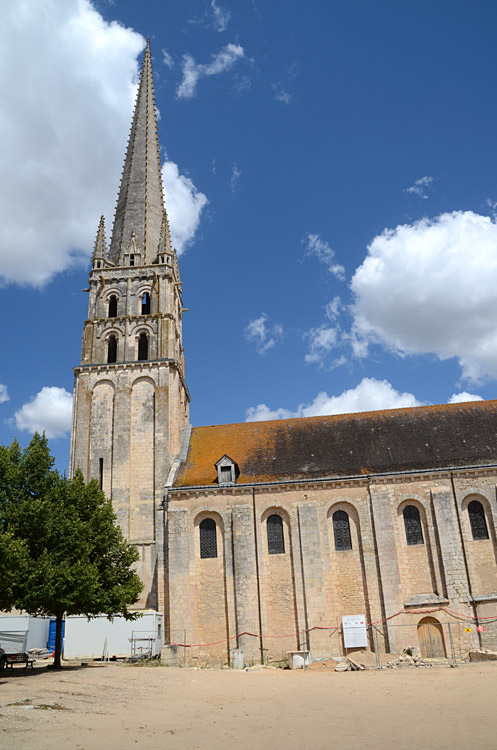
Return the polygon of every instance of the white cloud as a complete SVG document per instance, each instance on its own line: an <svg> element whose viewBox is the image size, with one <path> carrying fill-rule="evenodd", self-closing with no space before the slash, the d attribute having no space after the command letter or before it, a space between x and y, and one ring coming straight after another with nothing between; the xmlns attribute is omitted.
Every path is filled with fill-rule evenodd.
<svg viewBox="0 0 497 750"><path fill-rule="evenodd" d="M285 104L289 104L292 98L292 94L285 90L281 84L282 83L273 84L274 98L278 101Z"/></svg>
<svg viewBox="0 0 497 750"><path fill-rule="evenodd" d="M229 21L231 17L231 12L223 8L217 4L215 0L211 0L211 7L213 15L213 23L215 31L220 32L224 32L228 25Z"/></svg>
<svg viewBox="0 0 497 750"><path fill-rule="evenodd" d="M342 280L345 278L345 271L344 266L335 262L335 253L327 242L323 240L319 234L308 233L306 237L302 241L306 246L306 256L315 256L320 260L337 279Z"/></svg>
<svg viewBox="0 0 497 750"><path fill-rule="evenodd" d="M57 387L44 387L29 402L25 404L13 415L17 428L24 431L45 433L48 438L54 438L63 437L70 430L72 414L72 395L63 388Z"/></svg>
<svg viewBox="0 0 497 750"><path fill-rule="evenodd" d="M478 395L465 392L461 392L459 393L455 393L449 398L448 402L449 404L470 402L471 401L481 401L484 399Z"/></svg>
<svg viewBox="0 0 497 750"><path fill-rule="evenodd" d="M305 357L305 362L309 364L317 364L322 368L328 359L328 354L340 344L343 337L341 334L340 328L336 323L343 305L340 296L335 296L325 307L326 318L336 325L330 326L326 324L316 328L312 328L303 336L309 340L309 350ZM329 369L345 364L346 360L343 355L329 365Z"/></svg>
<svg viewBox="0 0 497 750"><path fill-rule="evenodd" d="M232 191L234 192L236 188L239 179L242 173L240 169L238 168L236 164L234 164L232 168L232 172L230 180L230 186Z"/></svg>
<svg viewBox="0 0 497 750"><path fill-rule="evenodd" d="M104 212L108 220L113 216L114 204L135 95L138 72L137 56L146 43L141 35L116 23L107 23L87 0L51 0L47 2L17 0L1 4L0 21L2 32L2 64L0 70L0 87L3 115L0 119L0 168L3 178L0 184L0 277L6 281L40 286L58 272L76 263L86 262L92 249L99 216Z"/></svg>
<svg viewBox="0 0 497 750"><path fill-rule="evenodd" d="M244 91L250 88L252 84L250 79L246 74L241 76L237 76L233 89L236 94L240 94Z"/></svg>
<svg viewBox="0 0 497 750"><path fill-rule="evenodd" d="M8 396L7 386L0 384L0 403L3 403L9 400L9 394Z"/></svg>
<svg viewBox="0 0 497 750"><path fill-rule="evenodd" d="M220 74L232 68L234 64L245 56L243 48L239 45L230 43L213 56L210 63L206 64L197 64L195 60L191 55L183 55L183 78L177 89L176 96L180 99L188 99L195 96L197 84L200 79L204 77Z"/></svg>
<svg viewBox="0 0 497 750"><path fill-rule="evenodd" d="M173 59L169 52L165 49L164 48L160 51L162 51L163 59L163 64L167 66L170 70L173 68L175 64Z"/></svg>
<svg viewBox="0 0 497 750"><path fill-rule="evenodd" d="M424 199L429 199L428 190L430 189L435 178L431 176L425 176L416 180L415 180L414 184L408 188L405 189L404 192L414 194Z"/></svg>
<svg viewBox="0 0 497 750"><path fill-rule="evenodd" d="M339 316L342 306L342 302L340 296L336 296L325 306L325 311L328 318L333 321Z"/></svg>
<svg viewBox="0 0 497 750"><path fill-rule="evenodd" d="M300 404L294 412L285 408L270 409L266 404L260 404L255 407L248 408L246 414L246 421L261 421L299 417L306 417L327 415L418 406L422 404L410 393L397 391L387 380L380 381L373 378L364 378L356 387L345 391L337 396L330 396L325 392L320 392L310 404Z"/></svg>
<svg viewBox="0 0 497 750"><path fill-rule="evenodd" d="M352 335L356 355L366 356L369 343L375 342L398 354L434 354L442 360L458 358L464 378L477 382L487 376L497 377L497 306L495 302L497 283L497 224L491 218L468 211L455 211L430 220L426 219L385 231L370 243L366 259L354 274L351 285L355 300L352 310L354 315Z"/></svg>
<svg viewBox="0 0 497 750"><path fill-rule="evenodd" d="M203 13L192 18L187 19L187 22L193 25L202 25L207 28L212 28L217 32L224 32L228 26L231 16L231 12L217 4L216 0L211 0L210 4L210 8L205 9Z"/></svg>
<svg viewBox="0 0 497 750"><path fill-rule="evenodd" d="M245 338L256 345L257 352L262 355L276 344L283 334L283 329L281 325L276 323L271 325L267 325L268 317L264 312L259 317L249 322L244 331Z"/></svg>
<svg viewBox="0 0 497 750"><path fill-rule="evenodd" d="M309 351L305 356L305 362L309 364L317 364L321 366L324 364L324 359L329 352L337 346L337 336L338 332L336 328L324 325L320 327L311 329L306 335L309 340Z"/></svg>
<svg viewBox="0 0 497 750"><path fill-rule="evenodd" d="M166 200L166 207L170 224L172 244L180 254L191 244L199 224L202 211L208 202L207 197L197 189L190 178L179 173L178 165L172 161L166 160L162 168L162 175Z"/></svg>

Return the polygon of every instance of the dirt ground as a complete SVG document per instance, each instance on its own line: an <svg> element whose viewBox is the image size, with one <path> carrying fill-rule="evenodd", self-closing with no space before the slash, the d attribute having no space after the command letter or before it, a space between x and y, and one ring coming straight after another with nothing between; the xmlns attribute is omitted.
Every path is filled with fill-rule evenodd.
<svg viewBox="0 0 497 750"><path fill-rule="evenodd" d="M246 671L185 669L107 664L67 668L56 673L40 665L25 673L21 668L0 676L0 747L44 750L59 747L86 750L143 748L153 749L251 750L255 748L327 750L333 746L343 750L376 748L401 750L422 747L434 750L473 748L494 750L497 746L497 662L461 665L456 669L438 667L338 673L330 671L263 669Z"/></svg>

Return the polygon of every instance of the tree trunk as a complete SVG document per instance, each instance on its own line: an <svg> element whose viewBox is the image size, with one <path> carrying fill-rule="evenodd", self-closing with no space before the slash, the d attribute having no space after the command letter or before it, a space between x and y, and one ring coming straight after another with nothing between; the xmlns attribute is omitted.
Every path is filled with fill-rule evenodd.
<svg viewBox="0 0 497 750"><path fill-rule="evenodd" d="M56 635L55 642L54 665L54 669L61 669L61 662L62 640L62 633L63 613L56 613Z"/></svg>

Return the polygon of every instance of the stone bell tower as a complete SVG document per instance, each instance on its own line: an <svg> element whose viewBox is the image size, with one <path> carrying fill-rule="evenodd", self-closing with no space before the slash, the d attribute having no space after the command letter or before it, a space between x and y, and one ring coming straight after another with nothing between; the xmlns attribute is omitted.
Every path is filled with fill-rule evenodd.
<svg viewBox="0 0 497 750"><path fill-rule="evenodd" d="M88 317L84 324L81 363L74 370L75 377L70 469L72 475L80 466L86 479L97 478L112 503L125 537L139 548L140 558L137 569L145 586L138 607L158 608L164 583L158 577L161 531L156 529L156 519L171 463L180 451L182 429L188 424L189 393L186 385L182 335L182 313L181 283L176 253L172 248L163 195L150 49L147 41L139 87L119 192L110 247L106 243L104 221L101 217L91 262Z"/></svg>

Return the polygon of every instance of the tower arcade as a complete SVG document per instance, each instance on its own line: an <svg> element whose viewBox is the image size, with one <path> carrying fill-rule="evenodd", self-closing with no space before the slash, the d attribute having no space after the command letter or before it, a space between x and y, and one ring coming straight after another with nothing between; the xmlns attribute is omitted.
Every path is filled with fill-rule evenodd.
<svg viewBox="0 0 497 750"><path fill-rule="evenodd" d="M172 460L179 453L183 426L188 424L189 393L186 385L182 335L182 313L181 281L176 253L172 248L167 215L164 205L150 48L147 42L135 108L118 197L111 241L107 248L103 216L100 221L93 254L89 283L88 319L84 323L81 362L74 370L75 377L70 469L72 475L80 467L86 479L97 478L106 494L111 500L123 533L140 551L138 571L145 585L138 607L158 607L162 598L158 572L160 546L156 518Z"/></svg>

